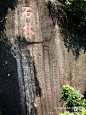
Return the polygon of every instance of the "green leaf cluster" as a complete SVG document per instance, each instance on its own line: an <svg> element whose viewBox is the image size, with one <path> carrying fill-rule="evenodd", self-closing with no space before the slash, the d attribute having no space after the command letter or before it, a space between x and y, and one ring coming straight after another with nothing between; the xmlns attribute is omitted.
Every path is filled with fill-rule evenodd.
<svg viewBox="0 0 86 115"><path fill-rule="evenodd" d="M60 115L86 115L86 109L82 110L81 114L80 112L74 113L72 112L71 114L69 111L65 111L64 113L57 114Z"/></svg>
<svg viewBox="0 0 86 115"><path fill-rule="evenodd" d="M86 100L82 97L85 97L83 95L79 93L79 91L74 90L74 88L69 85L65 85L64 87L63 85L63 91L61 93L59 100L60 102L63 98L64 101L63 106L66 107L86 107Z"/></svg>

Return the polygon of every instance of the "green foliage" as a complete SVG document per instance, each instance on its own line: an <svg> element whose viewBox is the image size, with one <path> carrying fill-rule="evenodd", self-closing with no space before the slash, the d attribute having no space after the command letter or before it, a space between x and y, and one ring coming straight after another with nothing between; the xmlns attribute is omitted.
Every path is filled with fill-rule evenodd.
<svg viewBox="0 0 86 115"><path fill-rule="evenodd" d="M85 109L81 111L85 114L83 115L86 115L86 109Z"/></svg>
<svg viewBox="0 0 86 115"><path fill-rule="evenodd" d="M77 23L75 22L78 29L85 28L86 24L85 26L86 22L86 0L57 0L64 4L68 6L68 7L72 9L72 11L69 15L76 17L77 17Z"/></svg>
<svg viewBox="0 0 86 115"><path fill-rule="evenodd" d="M64 85L66 86L63 86L63 91L61 93L59 100L60 102L63 98L64 102L63 106L66 107L86 107L86 100L82 98L85 97L77 91L75 90L74 89L74 88L68 85Z"/></svg>
<svg viewBox="0 0 86 115"><path fill-rule="evenodd" d="M73 108L72 107L74 108L74 111L70 113L69 111L65 111L64 113L57 114L60 115L86 115L86 100L82 98L85 97L77 91L75 90L74 89L74 88L68 85L64 85L66 86L63 86L63 91L61 93L59 100L60 102L63 98L64 102L63 106L67 108L66 109L69 107Z"/></svg>
<svg viewBox="0 0 86 115"><path fill-rule="evenodd" d="M86 115L86 109L85 109L83 110L82 111L82 112L71 113L67 111L66 111L63 113L57 114L60 115Z"/></svg>

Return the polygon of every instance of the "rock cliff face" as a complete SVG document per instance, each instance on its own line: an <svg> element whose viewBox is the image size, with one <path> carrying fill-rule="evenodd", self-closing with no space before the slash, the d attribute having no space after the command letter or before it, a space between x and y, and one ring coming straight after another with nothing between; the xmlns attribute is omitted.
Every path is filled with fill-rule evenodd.
<svg viewBox="0 0 86 115"><path fill-rule="evenodd" d="M59 97L61 93L63 85L69 84L81 93L84 94L86 90L86 54L85 52L86 48L85 37L85 33L80 33L76 31L73 24L68 19L64 9L64 6L53 0L50 4L45 0L19 0L14 9L12 9L8 6L6 18L4 25L6 29L2 34L0 43L2 47L1 53L0 53L2 58L0 60L1 61L0 70L0 88L1 86L0 93L1 99L6 96L2 101L0 99L1 108L1 112L4 115L8 115L10 112L10 115L37 115L46 115L51 114L58 115L58 113L62 111L59 107L62 107L62 102L59 102ZM25 33L24 35L25 28L24 27L26 23L29 24L31 23L32 27L30 29L28 26L28 30L32 29L31 38L28 34L27 38ZM21 8L26 6L31 8L28 11L27 17L26 16L22 16L25 10L25 9ZM30 12L32 13L31 17L27 18ZM4 83L7 77L8 82ZM29 32L30 35L30 31Z"/></svg>

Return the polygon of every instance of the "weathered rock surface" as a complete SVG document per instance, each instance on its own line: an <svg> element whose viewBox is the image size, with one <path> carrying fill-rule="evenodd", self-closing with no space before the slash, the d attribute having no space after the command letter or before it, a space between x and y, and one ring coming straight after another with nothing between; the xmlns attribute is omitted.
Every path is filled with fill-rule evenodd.
<svg viewBox="0 0 86 115"><path fill-rule="evenodd" d="M59 97L61 93L63 84L64 85L69 84L81 93L84 94L86 90L86 59L85 46L86 46L84 33L81 33L84 35L82 35L76 31L75 32L74 26L72 23L68 22L67 16L62 6L56 2L53 1L52 4L51 11L48 6L47 0L19 0L14 10L10 9L8 5L6 22L4 23L6 30L4 30L5 36L0 36L1 52L0 51L1 56L0 63L1 61L0 68L0 93L1 99L0 97L1 110L3 114L4 115L8 115L10 112L10 115L45 115L52 114L57 115L61 110L57 108L62 106L62 102L59 102ZM31 35L31 39L28 35L27 38L24 34L24 27L26 22L29 24L30 21L33 26L31 29L36 33ZM33 8L29 10L33 13L32 15L29 19L24 16L23 18L22 15L24 11L22 8L24 6L28 6ZM2 99L4 96L6 98Z"/></svg>

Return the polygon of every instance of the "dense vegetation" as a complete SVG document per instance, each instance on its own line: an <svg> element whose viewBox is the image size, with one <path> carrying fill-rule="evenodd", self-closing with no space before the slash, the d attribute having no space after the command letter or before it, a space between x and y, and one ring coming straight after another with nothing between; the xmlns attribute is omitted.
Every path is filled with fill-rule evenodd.
<svg viewBox="0 0 86 115"><path fill-rule="evenodd" d="M77 26L78 28L82 28L83 26L83 29L86 25L86 0L58 0L61 2L65 4L70 8L72 9L72 12L68 15L72 15L78 17L76 18L80 18L76 21L78 21Z"/></svg>
<svg viewBox="0 0 86 115"><path fill-rule="evenodd" d="M85 100L83 95L79 93L79 91L74 90L74 88L68 85L64 85L66 86L63 86L63 91L61 93L59 100L60 102L63 98L64 102L63 103L63 107L67 107L66 108L67 111L63 113L66 115L69 113L67 112L72 112L71 115L73 115L75 114L73 113L78 114L81 112L84 112L80 114L85 115L86 113L86 98Z"/></svg>
<svg viewBox="0 0 86 115"><path fill-rule="evenodd" d="M62 2L60 3L67 5L65 6L69 6L67 7L71 9L71 12L66 13L69 15L69 18L73 18L75 24L77 28L81 30L85 30L86 28L86 0L56 0L60 2ZM50 0L49 0L47 1L52 1Z"/></svg>

